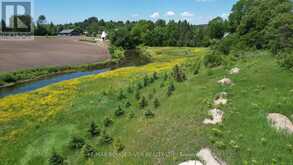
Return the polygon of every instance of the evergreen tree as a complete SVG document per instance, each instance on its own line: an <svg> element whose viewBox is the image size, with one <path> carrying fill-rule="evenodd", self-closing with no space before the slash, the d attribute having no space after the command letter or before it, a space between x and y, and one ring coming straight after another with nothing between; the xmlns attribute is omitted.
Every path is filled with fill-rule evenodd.
<svg viewBox="0 0 293 165"><path fill-rule="evenodd" d="M92 122L88 131L92 137L95 137L100 135L100 130L97 126L95 122Z"/></svg>
<svg viewBox="0 0 293 165"><path fill-rule="evenodd" d="M148 103L145 97L143 96L139 104L141 109L144 109L148 104Z"/></svg>
<svg viewBox="0 0 293 165"><path fill-rule="evenodd" d="M108 117L106 117L103 122L105 127L109 127L113 124L113 120Z"/></svg>
<svg viewBox="0 0 293 165"><path fill-rule="evenodd" d="M174 82L170 83L168 87L167 96L171 96L175 90L175 87L173 83Z"/></svg>
<svg viewBox="0 0 293 165"><path fill-rule="evenodd" d="M86 144L83 148L83 154L86 159L94 158L95 157L97 152L95 148L90 145Z"/></svg>
<svg viewBox="0 0 293 165"><path fill-rule="evenodd" d="M77 149L75 150L80 149L85 145L85 142L83 138L77 137L73 137L70 142L70 147L73 149Z"/></svg>
<svg viewBox="0 0 293 165"><path fill-rule="evenodd" d="M54 152L50 158L49 161L49 165L63 165L64 163L64 158L60 155L58 153Z"/></svg>
<svg viewBox="0 0 293 165"><path fill-rule="evenodd" d="M153 103L155 108L158 108L160 105L160 103L157 97L154 101L154 103Z"/></svg>
<svg viewBox="0 0 293 165"><path fill-rule="evenodd" d="M173 68L173 70L172 74L174 79L178 82L182 82L186 80L186 76L182 69L177 65Z"/></svg>

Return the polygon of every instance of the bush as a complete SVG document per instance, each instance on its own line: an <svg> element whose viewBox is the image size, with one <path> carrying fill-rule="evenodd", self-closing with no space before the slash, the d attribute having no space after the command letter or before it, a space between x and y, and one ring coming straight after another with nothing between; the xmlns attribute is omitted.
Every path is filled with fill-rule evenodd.
<svg viewBox="0 0 293 165"><path fill-rule="evenodd" d="M100 135L101 131L97 126L95 122L92 122L88 131L92 137L95 137Z"/></svg>
<svg viewBox="0 0 293 165"><path fill-rule="evenodd" d="M49 161L49 165L63 165L64 163L64 158L60 155L58 153L54 152L50 158Z"/></svg>
<svg viewBox="0 0 293 165"><path fill-rule="evenodd" d="M125 111L124 113L124 109L123 111L122 108L119 106L117 110L115 111L115 115L116 117L120 117L120 116L124 115Z"/></svg>
<svg viewBox="0 0 293 165"><path fill-rule="evenodd" d="M157 72L154 72L152 77L154 80L158 80L159 79L158 74Z"/></svg>
<svg viewBox="0 0 293 165"><path fill-rule="evenodd" d="M121 100L128 98L124 95L123 90L122 89L119 93L118 99Z"/></svg>
<svg viewBox="0 0 293 165"><path fill-rule="evenodd" d="M83 154L86 159L94 158L95 157L97 152L95 148L90 145L86 144L83 148L82 150Z"/></svg>
<svg viewBox="0 0 293 165"><path fill-rule="evenodd" d="M140 92L138 90L135 95L135 98L138 100L140 100Z"/></svg>
<svg viewBox="0 0 293 165"><path fill-rule="evenodd" d="M208 53L204 58L204 65L207 67L216 67L222 65L224 62L223 57L221 55L217 54L214 52L212 53Z"/></svg>
<svg viewBox="0 0 293 165"><path fill-rule="evenodd" d="M116 59L120 60L124 58L125 56L125 50L121 47L117 47L112 45L112 46L109 47L109 53L111 54L112 58L112 59Z"/></svg>
<svg viewBox="0 0 293 165"><path fill-rule="evenodd" d="M17 77L15 75L9 74L1 74L0 76L0 80L1 80L7 83L12 83L17 81Z"/></svg>
<svg viewBox="0 0 293 165"><path fill-rule="evenodd" d="M80 149L85 145L85 140L83 138L77 137L73 137L71 141L70 142L70 148L75 150Z"/></svg>

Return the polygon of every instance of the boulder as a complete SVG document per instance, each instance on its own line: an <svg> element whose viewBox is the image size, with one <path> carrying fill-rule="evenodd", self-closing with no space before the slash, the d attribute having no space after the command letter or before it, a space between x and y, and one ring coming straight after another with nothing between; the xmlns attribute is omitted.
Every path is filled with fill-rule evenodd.
<svg viewBox="0 0 293 165"><path fill-rule="evenodd" d="M186 161L179 164L180 165L203 165L200 161L190 160L188 161Z"/></svg>
<svg viewBox="0 0 293 165"><path fill-rule="evenodd" d="M226 78L223 79L218 81L219 84L224 85L231 85L232 83L232 81L230 79Z"/></svg>
<svg viewBox="0 0 293 165"><path fill-rule="evenodd" d="M224 112L218 109L211 109L213 110L209 110L209 114L211 115L211 119L206 119L202 122L205 124L217 124L222 122L223 120L223 118Z"/></svg>
<svg viewBox="0 0 293 165"><path fill-rule="evenodd" d="M227 164L223 161L219 159L214 155L213 154L209 148L203 148L205 149L201 149L197 154L197 157L206 165L225 165Z"/></svg>
<svg viewBox="0 0 293 165"><path fill-rule="evenodd" d="M272 127L276 128L278 130L285 131L289 133L290 134L292 134L293 132L293 125L289 118L281 114L277 113L271 113L269 114L268 114L267 118L270 123L271 123Z"/></svg>
<svg viewBox="0 0 293 165"><path fill-rule="evenodd" d="M235 74L239 74L240 72L240 68L236 67L232 69L231 69L229 73L232 75Z"/></svg>

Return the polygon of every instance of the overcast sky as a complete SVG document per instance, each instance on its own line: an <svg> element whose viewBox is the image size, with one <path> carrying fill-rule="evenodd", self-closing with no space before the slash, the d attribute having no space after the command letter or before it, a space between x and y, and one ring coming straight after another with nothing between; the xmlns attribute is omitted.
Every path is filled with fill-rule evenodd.
<svg viewBox="0 0 293 165"><path fill-rule="evenodd" d="M185 19L194 24L204 24L213 18L217 16L227 17L233 5L238 0L34 0L34 18L43 13L47 18L47 20L52 21L59 24L62 23L76 22L81 21L88 17L95 16L100 19L109 20L132 20L147 19L151 20L162 19L168 20L172 19L177 20L181 19L181 20Z"/></svg>

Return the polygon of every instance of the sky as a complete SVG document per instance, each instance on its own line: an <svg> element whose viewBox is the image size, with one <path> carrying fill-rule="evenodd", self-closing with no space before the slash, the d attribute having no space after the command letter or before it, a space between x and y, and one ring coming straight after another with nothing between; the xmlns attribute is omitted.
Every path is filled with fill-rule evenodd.
<svg viewBox="0 0 293 165"><path fill-rule="evenodd" d="M216 16L227 17L232 7L238 0L34 0L34 17L36 18L41 14L45 15L48 21L51 21L56 24L60 24L83 21L85 19L89 17L94 16L99 19L119 21L120 20L124 21L129 20L137 20L141 19L154 20L160 19L171 20L183 20L185 19L194 24L206 24L210 20Z"/></svg>

